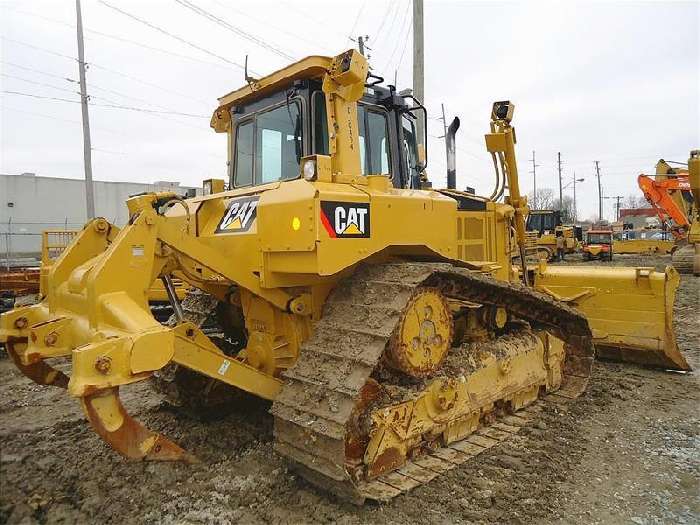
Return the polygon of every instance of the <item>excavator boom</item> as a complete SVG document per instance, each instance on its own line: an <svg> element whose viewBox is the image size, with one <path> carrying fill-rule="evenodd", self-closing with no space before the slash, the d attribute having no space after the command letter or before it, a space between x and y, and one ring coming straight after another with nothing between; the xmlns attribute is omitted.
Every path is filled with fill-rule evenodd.
<svg viewBox="0 0 700 525"><path fill-rule="evenodd" d="M672 222L671 231L676 239L681 239L685 237L690 224L686 213L671 196L668 192L675 191L690 191L690 185L687 176L680 175L676 177L658 181L649 176L643 174L638 176L638 185L647 200L656 211L662 224L668 224L670 219Z"/></svg>

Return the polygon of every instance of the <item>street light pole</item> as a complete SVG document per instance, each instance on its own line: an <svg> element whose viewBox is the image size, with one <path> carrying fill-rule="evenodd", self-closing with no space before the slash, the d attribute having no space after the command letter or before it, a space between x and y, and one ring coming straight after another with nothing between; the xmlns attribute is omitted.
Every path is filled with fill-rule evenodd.
<svg viewBox="0 0 700 525"><path fill-rule="evenodd" d="M582 178L577 179L574 171L574 176L572 181L565 185L563 189L569 188L568 187L573 184L573 213L574 225L577 221L577 215L576 192L576 182L582 182L586 179Z"/></svg>
<svg viewBox="0 0 700 525"><path fill-rule="evenodd" d="M573 190L573 212L574 226L577 222L577 214L576 193L576 178L575 173L574 171Z"/></svg>

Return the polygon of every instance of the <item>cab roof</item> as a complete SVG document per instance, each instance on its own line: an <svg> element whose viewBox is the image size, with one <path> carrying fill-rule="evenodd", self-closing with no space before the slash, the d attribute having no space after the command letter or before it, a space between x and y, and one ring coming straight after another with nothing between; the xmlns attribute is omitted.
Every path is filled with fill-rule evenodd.
<svg viewBox="0 0 700 525"><path fill-rule="evenodd" d="M218 99L219 104L212 116L210 125L217 132L226 132L230 124L230 108L237 104L241 104L280 90L294 80L320 79L328 72L334 58L325 56L309 56L261 78L252 80L246 85L225 95Z"/></svg>

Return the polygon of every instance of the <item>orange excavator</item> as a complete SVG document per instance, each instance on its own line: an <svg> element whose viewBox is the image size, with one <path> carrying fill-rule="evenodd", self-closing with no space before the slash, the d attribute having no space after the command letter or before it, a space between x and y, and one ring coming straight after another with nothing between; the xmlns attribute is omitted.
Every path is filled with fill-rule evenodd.
<svg viewBox="0 0 700 525"><path fill-rule="evenodd" d="M669 228L680 248L673 253L673 266L681 273L693 273L700 276L700 150L693 150L690 155L687 169L674 168L662 159L656 164L656 174L654 178L643 174L638 176L638 184L646 199L656 211L662 223Z"/></svg>
<svg viewBox="0 0 700 525"><path fill-rule="evenodd" d="M642 174L638 176L638 184L645 197L657 213L662 224L668 225L671 232L676 240L685 239L690 225L686 209L682 206L674 195L680 194L681 198L685 200L684 193L690 193L690 185L687 172L658 181L650 176Z"/></svg>

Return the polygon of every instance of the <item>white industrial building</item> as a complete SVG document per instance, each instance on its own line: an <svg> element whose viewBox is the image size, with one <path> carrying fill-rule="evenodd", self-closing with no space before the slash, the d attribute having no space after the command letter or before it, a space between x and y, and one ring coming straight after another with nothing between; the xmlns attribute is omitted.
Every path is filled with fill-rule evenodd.
<svg viewBox="0 0 700 525"><path fill-rule="evenodd" d="M39 254L41 250L41 234L43 230L81 229L86 221L85 184L83 179L74 179L38 176L33 173L23 173L18 175L0 174L0 259ZM129 196L143 192L170 191L183 195L194 188L180 186L179 182L161 181L149 183L94 181L95 213L120 226L127 222L127 209L125 203Z"/></svg>

